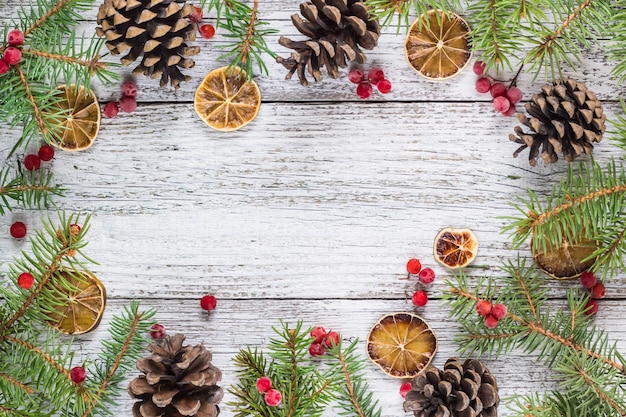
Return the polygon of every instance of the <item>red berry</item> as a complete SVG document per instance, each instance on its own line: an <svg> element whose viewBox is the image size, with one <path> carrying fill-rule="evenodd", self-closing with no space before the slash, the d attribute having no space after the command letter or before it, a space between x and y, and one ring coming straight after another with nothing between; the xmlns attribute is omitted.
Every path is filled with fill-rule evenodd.
<svg viewBox="0 0 626 417"><path fill-rule="evenodd" d="M45 145L42 145L38 151L38 157L39 157L41 161L49 161L53 159L55 154L54 148L48 145L44 144Z"/></svg>
<svg viewBox="0 0 626 417"><path fill-rule="evenodd" d="M314 339L314 343L320 343L323 341L327 334L325 329L321 326L316 326L311 330L310 335L315 338Z"/></svg>
<svg viewBox="0 0 626 417"><path fill-rule="evenodd" d="M200 23L202 20L203 16L203 12L201 8L199 7L194 7L195 10L194 11L189 17L190 20L195 23Z"/></svg>
<svg viewBox="0 0 626 417"><path fill-rule="evenodd" d="M330 331L326 336L323 342L323 345L328 348L331 348L339 344L339 334L334 331Z"/></svg>
<svg viewBox="0 0 626 417"><path fill-rule="evenodd" d="M272 384L271 380L267 376L263 376L263 377L258 378L256 382L256 388L259 392L264 393L270 390L272 386Z"/></svg>
<svg viewBox="0 0 626 417"><path fill-rule="evenodd" d="M20 239L26 236L27 229L26 225L22 222L17 222L13 223L10 228L10 233L13 238Z"/></svg>
<svg viewBox="0 0 626 417"><path fill-rule="evenodd" d="M485 93L489 92L491 87L491 83L489 79L486 77L481 77L479 78L478 78L475 84L476 90L480 93Z"/></svg>
<svg viewBox="0 0 626 417"><path fill-rule="evenodd" d="M584 314L585 314L589 316L596 315L598 311L599 307L598 303L596 300L590 299L587 303L584 308Z"/></svg>
<svg viewBox="0 0 626 417"><path fill-rule="evenodd" d="M477 76L483 75L486 67L485 63L482 61L476 61L473 66L473 71Z"/></svg>
<svg viewBox="0 0 626 417"><path fill-rule="evenodd" d="M419 280L424 284L429 284L433 282L435 278L435 273L432 269L427 267L427 268L422 269L419 274Z"/></svg>
<svg viewBox="0 0 626 417"><path fill-rule="evenodd" d="M77 384L81 384L86 378L86 373L85 369L81 366L75 366L77 367L73 367L70 371L70 377L73 382Z"/></svg>
<svg viewBox="0 0 626 417"><path fill-rule="evenodd" d="M136 110L137 106L137 103L135 97L129 96L125 96L120 99L119 106L120 110L127 113L131 113Z"/></svg>
<svg viewBox="0 0 626 417"><path fill-rule="evenodd" d="M501 83L494 83L491 87L489 91L493 98L494 98L506 95L507 89L505 85Z"/></svg>
<svg viewBox="0 0 626 417"><path fill-rule="evenodd" d="M409 392L412 390L412 386L411 382L404 382L400 387L399 391L402 398L405 398L408 392Z"/></svg>
<svg viewBox="0 0 626 417"><path fill-rule="evenodd" d="M601 282L597 282L590 290L591 294L592 297L596 299L600 299L604 297L606 292L605 287Z"/></svg>
<svg viewBox="0 0 626 417"><path fill-rule="evenodd" d="M119 105L118 103L114 101L109 101L111 102L106 103L103 109L103 111L106 117L111 118L116 117L119 112Z"/></svg>
<svg viewBox="0 0 626 417"><path fill-rule="evenodd" d="M22 53L18 48L14 47L9 47L5 49L4 54L4 59L8 65L15 65L19 63L21 61L22 57Z"/></svg>
<svg viewBox="0 0 626 417"><path fill-rule="evenodd" d="M493 306L491 314L498 320L505 318L508 312L508 311L507 307L503 304L499 303Z"/></svg>
<svg viewBox="0 0 626 417"><path fill-rule="evenodd" d="M427 304L428 300L427 294L423 291L417 291L413 294L412 298L412 302L415 306L419 307L423 307Z"/></svg>
<svg viewBox="0 0 626 417"><path fill-rule="evenodd" d="M516 109L514 104L511 104L508 110L504 112L502 112L502 115L509 117L515 114L516 113Z"/></svg>
<svg viewBox="0 0 626 417"><path fill-rule="evenodd" d="M207 311L211 311L215 309L217 304L217 300L215 296L211 295L206 295L202 297L200 301L200 305L202 309Z"/></svg>
<svg viewBox="0 0 626 417"><path fill-rule="evenodd" d="M156 323L150 327L150 335L153 339L158 340L162 339L165 337L166 333L165 327L163 325Z"/></svg>
<svg viewBox="0 0 626 417"><path fill-rule="evenodd" d="M377 87L380 93L382 94L386 94L390 92L392 88L392 86L391 82L387 79L383 79L378 82Z"/></svg>
<svg viewBox="0 0 626 417"><path fill-rule="evenodd" d="M17 46L21 45L24 41L24 35L22 31L17 29L16 29L9 31L8 38L8 42L10 46Z"/></svg>
<svg viewBox="0 0 626 417"><path fill-rule="evenodd" d="M282 399L282 395L278 390L274 389L269 389L265 394L265 401L267 405L273 407L279 405Z"/></svg>
<svg viewBox="0 0 626 417"><path fill-rule="evenodd" d="M135 82L131 81L127 81L121 85L121 89L122 93L124 96L135 97L137 93L138 89L137 85Z"/></svg>
<svg viewBox="0 0 626 417"><path fill-rule="evenodd" d="M383 80L385 78L384 71L380 68L373 68L369 70L368 75L368 79L371 84L376 85L377 85L379 81Z"/></svg>
<svg viewBox="0 0 626 417"><path fill-rule="evenodd" d="M495 98L494 97L493 103L494 109L499 112L503 113L509 110L511 105L510 101L504 96L499 96Z"/></svg>
<svg viewBox="0 0 626 417"><path fill-rule="evenodd" d="M417 274L421 271L422 265L421 267L421 263L418 259L414 258L411 258L407 263L406 268L408 273L411 274Z"/></svg>
<svg viewBox="0 0 626 417"><path fill-rule="evenodd" d="M315 357L316 356L321 356L325 354L325 349L322 343L317 343L315 342L310 345L309 350L310 355Z"/></svg>
<svg viewBox="0 0 626 417"><path fill-rule="evenodd" d="M39 169L41 165L41 161L40 157L36 154L28 154L24 159L24 167L29 171L37 170Z"/></svg>
<svg viewBox="0 0 626 417"><path fill-rule="evenodd" d="M349 81L355 84L359 84L363 81L365 76L363 71L362 70L357 68L354 68L349 71L348 76Z"/></svg>
<svg viewBox="0 0 626 417"><path fill-rule="evenodd" d="M360 83L357 87L356 92L358 97L362 99L366 99L370 97L372 94L373 88L371 84L367 81L365 81Z"/></svg>
<svg viewBox="0 0 626 417"><path fill-rule="evenodd" d="M480 300L476 305L476 309L477 313L481 316L486 316L490 314L492 310L492 303L486 300Z"/></svg>
<svg viewBox="0 0 626 417"><path fill-rule="evenodd" d="M9 70L9 64L7 63L5 59L1 58L0 59L0 75L7 73Z"/></svg>
<svg viewBox="0 0 626 417"><path fill-rule="evenodd" d="M523 97L523 94L521 90L517 87L512 87L510 88L509 88L505 95L508 98L511 103L515 104L521 101Z"/></svg>
<svg viewBox="0 0 626 417"><path fill-rule="evenodd" d="M485 326L490 329L493 329L497 327L498 323L498 319L494 316L492 314L488 314L490 315L485 316L484 321Z"/></svg>
<svg viewBox="0 0 626 417"><path fill-rule="evenodd" d="M209 24L205 24L199 27L199 29L202 37L206 39L212 39L215 34L215 28L213 25Z"/></svg>
<svg viewBox="0 0 626 417"><path fill-rule="evenodd" d="M580 279L581 284L586 288L591 289L597 283L597 279L593 273L589 271L586 271L581 274Z"/></svg>
<svg viewBox="0 0 626 417"><path fill-rule="evenodd" d="M34 279L33 275L27 272L24 272L19 275L17 282L18 286L24 289L30 289L33 285L35 280Z"/></svg>

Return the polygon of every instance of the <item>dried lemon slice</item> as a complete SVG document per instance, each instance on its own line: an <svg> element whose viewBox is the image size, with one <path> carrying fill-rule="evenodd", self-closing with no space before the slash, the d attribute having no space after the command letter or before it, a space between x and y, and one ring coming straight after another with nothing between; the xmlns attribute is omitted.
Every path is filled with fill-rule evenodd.
<svg viewBox="0 0 626 417"><path fill-rule="evenodd" d="M231 68L221 67L210 72L196 90L194 102L195 109L200 118L211 127L220 131L231 131L236 130L250 123L257 115L260 108L261 100L260 90L255 82L247 79L244 71L238 67Z"/></svg>
<svg viewBox="0 0 626 417"><path fill-rule="evenodd" d="M430 10L427 15L422 15L413 22L405 41L405 55L412 68L427 79L436 80L441 80L453 77L463 69L470 61L472 53L469 43L469 36L470 30L468 25L462 18L455 14L450 15L440 10Z"/></svg>
<svg viewBox="0 0 626 417"><path fill-rule="evenodd" d="M475 259L478 248L478 241L474 234L471 230L467 229L444 228L437 235L434 242L434 256L437 261L448 268L454 269L464 267L471 263Z"/></svg>
<svg viewBox="0 0 626 417"><path fill-rule="evenodd" d="M79 89L76 85L67 86L63 85L57 88L53 94L53 99L50 107L53 114L58 112L59 110L64 112L58 122L58 126L54 129L50 131L51 139L51 144L67 151L77 151L89 148L93 143L98 133L101 120L101 114L99 105L96 97L92 90L86 90L82 85Z"/></svg>
<svg viewBox="0 0 626 417"><path fill-rule="evenodd" d="M564 280L577 278L584 272L590 269L595 262L596 258L592 256L598 247L596 242L589 240L584 240L576 244L572 244L565 242L559 247L555 249L544 251L535 250L531 244L531 249L536 265L546 274L556 279Z"/></svg>
<svg viewBox="0 0 626 417"><path fill-rule="evenodd" d="M63 294L67 297L68 303L55 306L55 311L48 314L48 324L66 334L82 334L94 329L99 323L102 317L106 303L106 290L103 284L92 274L85 271L74 273L64 271L60 272L62 278L68 282L71 288L53 282L52 287L53 290Z"/></svg>
<svg viewBox="0 0 626 417"><path fill-rule="evenodd" d="M437 350L437 339L435 334L428 324L420 317L410 313L398 312L382 316L370 331L367 340L367 352L370 359L388 375L397 378L413 378L422 372L431 362Z"/></svg>

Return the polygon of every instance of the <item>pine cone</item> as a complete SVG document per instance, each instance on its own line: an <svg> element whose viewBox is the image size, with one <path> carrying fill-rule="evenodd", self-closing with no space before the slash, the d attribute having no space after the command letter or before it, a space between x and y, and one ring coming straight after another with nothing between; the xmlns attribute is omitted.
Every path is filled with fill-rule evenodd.
<svg viewBox="0 0 626 417"><path fill-rule="evenodd" d="M96 28L97 35L107 39L105 44L114 56L129 51L121 60L122 65L127 66L143 56L140 64L132 72L136 74L143 74L154 79L160 78L160 86L165 87L169 81L173 87L178 88L181 81L189 81L190 77L182 74L179 68L190 68L195 65L194 60L185 57L199 54L199 46L189 46L184 42L196 40L196 24L187 19L195 10L193 4L185 4L185 0L105 0L98 10L97 23L102 26Z"/></svg>
<svg viewBox="0 0 626 417"><path fill-rule="evenodd" d="M584 84L571 79L560 79L555 82L544 86L541 93L535 95L524 107L531 117L518 113L518 119L524 125L530 128L531 132L524 133L521 127L515 127L516 136L511 133L509 140L523 145L514 152L514 157L529 146L530 150L529 161L531 166L535 166L541 149L541 157L546 164L555 163L558 159L557 153L562 153L566 161L571 162L578 156L584 153L589 155L593 149L592 143L601 141L605 128L606 117L603 113L602 104L592 92L588 90Z"/></svg>
<svg viewBox="0 0 626 417"><path fill-rule="evenodd" d="M372 50L377 44L380 33L380 27L378 21L371 17L364 2L360 0L312 0L300 4L300 11L305 20L296 14L292 16L292 22L299 32L311 39L304 41L294 41L285 37L279 38L279 43L283 46L294 50L289 58L278 57L277 61L289 70L286 79L290 79L296 71L303 87L309 84L305 74L306 70L318 83L322 78L321 69L326 66L326 71L331 78L338 78L338 67L345 68L348 63L353 61L359 64L365 63L366 57L360 48Z"/></svg>
<svg viewBox="0 0 626 417"><path fill-rule="evenodd" d="M211 364L212 355L203 345L183 346L185 335L177 334L154 342L147 347L152 354L150 358L142 358L137 361L137 368L142 374L130 382L128 392L131 397L140 399L133 407L133 417L151 417L155 416L174 417L190 416L203 417L215 417L219 415L220 410L217 404L221 401L223 394L223 389L215 384L221 380L221 371Z"/></svg>
<svg viewBox="0 0 626 417"><path fill-rule="evenodd" d="M495 377L489 371L480 360L469 359L462 363L459 358L451 358L446 361L443 371L433 366L429 366L425 371L412 380L412 390L407 393L403 407L406 412L413 411L416 417L497 417L497 407L499 403L499 396Z"/></svg>

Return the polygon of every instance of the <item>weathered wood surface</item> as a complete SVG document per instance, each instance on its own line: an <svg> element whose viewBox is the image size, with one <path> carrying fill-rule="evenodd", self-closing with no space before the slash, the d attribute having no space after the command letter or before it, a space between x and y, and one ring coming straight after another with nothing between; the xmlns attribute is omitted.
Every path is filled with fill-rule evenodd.
<svg viewBox="0 0 626 417"><path fill-rule="evenodd" d="M225 389L235 380L230 359L245 344L264 346L281 317L334 328L347 338L365 339L370 328L382 313L411 309L404 296L415 284L404 280L406 259L415 256L436 270L438 278L428 289L432 302L419 311L437 331L441 347L434 364L440 365L458 350L453 339L457 329L440 299L448 272L434 263L431 244L441 226L472 227L480 242L479 256L468 272L471 276L498 275L501 262L518 256L501 230L516 211L510 204L530 188L543 195L568 171L566 163L529 168L525 154L514 160L511 155L517 146L507 140L516 120L495 114L487 97L474 92L475 76L468 70L450 81L435 83L420 79L404 61L401 36L392 28L381 37L380 47L369 53L367 68L381 64L394 86L391 95L374 94L373 100L358 100L345 75L303 89L296 80L284 81L284 69L269 61L270 74L256 77L264 97L258 119L237 133L218 133L206 127L193 110L193 93L205 73L219 65L215 46L224 40L218 36L215 41L197 40L204 48L189 74L194 78L176 91L160 88L140 77L139 109L134 113L104 120L95 146L82 153L58 153L52 165L56 180L68 189L64 198L56 199L59 208L93 216L86 253L101 264L92 268L108 288L109 303L104 321L94 333L78 339L77 351L88 357L106 335L108 319L132 299L139 300L144 308L158 308L157 319L172 332L185 332L192 343L203 342L214 352L215 364L223 370ZM516 393L540 391L554 386L553 375L531 355L520 352L487 361L498 378L503 398ZM576 74L603 100L610 119L620 109L616 101L625 90L610 80L610 66L599 52L588 53ZM596 324L610 332L624 352L626 335L624 274L607 283L607 300L602 301ZM368 367L369 382L384 407L384 417L403 415L397 381L389 379L373 365ZM298 0L270 0L262 2L264 15L284 36L297 36L288 18L298 10ZM14 220L23 219L35 229L43 212L18 210L0 219L5 232ZM624 155L606 137L593 154L600 163ZM8 261L27 245L5 237L0 239L1 261ZM200 296L214 292L219 300L218 309L208 317L197 307ZM575 284L549 281L555 305L562 304L565 289ZM2 152L5 156L20 133L2 128ZM543 84L524 74L519 85L528 96ZM3 25L21 2L11 0L0 4ZM118 86L95 86L102 102L115 95ZM131 400L123 397L115 415L130 415ZM95 9L80 26L87 31L94 27ZM224 405L222 416L233 416L232 409Z"/></svg>

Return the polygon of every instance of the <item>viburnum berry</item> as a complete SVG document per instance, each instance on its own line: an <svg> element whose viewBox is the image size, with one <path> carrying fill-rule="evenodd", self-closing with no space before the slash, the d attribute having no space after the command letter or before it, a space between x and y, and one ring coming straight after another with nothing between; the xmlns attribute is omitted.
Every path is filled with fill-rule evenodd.
<svg viewBox="0 0 626 417"><path fill-rule="evenodd" d="M423 291L415 291L412 297L412 304L418 307L422 307L426 305L428 301L428 299L427 294Z"/></svg>
<svg viewBox="0 0 626 417"><path fill-rule="evenodd" d="M37 170L39 169L41 165L41 161L40 157L36 154L30 154L25 156L24 161L24 167L29 171Z"/></svg>
<svg viewBox="0 0 626 417"><path fill-rule="evenodd" d="M498 303L493 306L491 313L497 320L501 320L507 316L508 310L506 306L504 304Z"/></svg>
<svg viewBox="0 0 626 417"><path fill-rule="evenodd" d="M77 367L73 367L70 371L70 377L72 381L76 384L81 384L86 378L86 373L85 369L81 366L75 366Z"/></svg>
<svg viewBox="0 0 626 417"><path fill-rule="evenodd" d="M334 331L330 331L326 336L324 339L323 344L326 348L331 348L339 344L339 335L338 333Z"/></svg>
<svg viewBox="0 0 626 417"><path fill-rule="evenodd" d="M604 297L606 291L605 287L602 282L598 282L590 289L591 295L592 297L596 299L600 299Z"/></svg>
<svg viewBox="0 0 626 417"><path fill-rule="evenodd" d="M26 225L22 222L18 221L19 222L14 222L10 227L10 233L13 238L19 239L24 238L27 232L27 228Z"/></svg>
<svg viewBox="0 0 626 417"><path fill-rule="evenodd" d="M4 54L4 59L8 65L15 65L19 63L21 61L22 57L22 51L15 47L9 47L5 49Z"/></svg>
<svg viewBox="0 0 626 417"><path fill-rule="evenodd" d="M119 112L119 103L115 101L108 101L103 108L103 113L104 113L106 117L111 118L116 117Z"/></svg>
<svg viewBox="0 0 626 417"><path fill-rule="evenodd" d="M504 112L502 112L502 115L509 117L515 114L516 113L516 109L514 104L511 104L508 110Z"/></svg>
<svg viewBox="0 0 626 417"><path fill-rule="evenodd" d="M27 290L30 289L33 285L35 281L33 275L28 272L22 272L18 277L17 282L18 286L22 288Z"/></svg>
<svg viewBox="0 0 626 417"><path fill-rule="evenodd" d="M589 271L586 271L582 273L580 277L580 281L583 287L590 289L597 283L597 279L593 273Z"/></svg>
<svg viewBox="0 0 626 417"><path fill-rule="evenodd" d="M273 389L269 389L265 394L265 401L267 405L272 407L277 406L281 403L282 399L282 395L279 390Z"/></svg>
<svg viewBox="0 0 626 417"><path fill-rule="evenodd" d="M44 144L39 148L38 153L38 157L39 157L41 161L45 161L45 162L49 161L53 159L55 154L54 148L50 145Z"/></svg>
<svg viewBox="0 0 626 417"><path fill-rule="evenodd" d="M194 7L195 10L194 11L189 17L190 20L195 23L200 23L202 20L203 16L203 12L202 8L198 7Z"/></svg>
<svg viewBox="0 0 626 417"><path fill-rule="evenodd" d="M201 298L200 303L201 308L206 311L211 311L215 309L217 305L217 300L215 296L211 295L206 295Z"/></svg>
<svg viewBox="0 0 626 417"><path fill-rule="evenodd" d="M320 343L323 341L327 334L325 329L321 326L316 326L311 330L310 334L314 339L313 343Z"/></svg>
<svg viewBox="0 0 626 417"><path fill-rule="evenodd" d="M427 267L427 268L422 269L419 274L419 280L424 284L429 284L433 282L435 278L435 273L432 269Z"/></svg>
<svg viewBox="0 0 626 417"><path fill-rule="evenodd" d="M212 39L215 34L215 28L213 25L209 24L205 24L200 26L199 30L201 34L202 37L206 39Z"/></svg>
<svg viewBox="0 0 626 417"><path fill-rule="evenodd" d="M483 75L486 67L485 63L482 61L476 61L473 66L473 71L476 75L480 76Z"/></svg>
<svg viewBox="0 0 626 417"><path fill-rule="evenodd" d="M489 91L490 91L491 96L494 98L498 97L503 96L506 94L507 89L505 85L501 83L497 82L492 85Z"/></svg>
<svg viewBox="0 0 626 417"><path fill-rule="evenodd" d="M119 109L126 113L131 113L135 111L137 107L137 103L135 97L131 96L125 96L120 99L119 105Z"/></svg>
<svg viewBox="0 0 626 417"><path fill-rule="evenodd" d="M259 392L264 393L265 393L271 389L272 385L272 383L269 377L265 376L258 378L256 382L256 388Z"/></svg>
<svg viewBox="0 0 626 417"><path fill-rule="evenodd" d="M481 77L476 80L476 81L475 85L476 89L479 93L486 93L490 91L491 85L491 81L486 77Z"/></svg>
<svg viewBox="0 0 626 417"><path fill-rule="evenodd" d="M137 95L138 89L137 84L133 81L126 81L128 82L124 82L121 86L121 91L124 96L134 97Z"/></svg>
<svg viewBox="0 0 626 417"><path fill-rule="evenodd" d="M158 323L154 323L150 328L150 335L153 339L158 340L162 339L165 337L166 333L165 327Z"/></svg>
<svg viewBox="0 0 626 417"><path fill-rule="evenodd" d="M24 34L21 30L17 29L13 29L8 33L8 37L7 37L9 45L12 46L17 46L21 45L24 41Z"/></svg>
<svg viewBox="0 0 626 417"><path fill-rule="evenodd" d="M598 311L599 307L599 305L597 301L592 299L590 299L587 303L584 308L584 314L588 315L589 316L596 315Z"/></svg>
<svg viewBox="0 0 626 417"><path fill-rule="evenodd" d="M368 72L368 79L371 84L376 85L382 80L385 78L384 71L380 68L376 67L371 69Z"/></svg>
<svg viewBox="0 0 626 417"><path fill-rule="evenodd" d="M411 258L407 263L406 268L408 273L413 275L417 274L421 271L422 267L421 263L418 259L414 258Z"/></svg>
<svg viewBox="0 0 626 417"><path fill-rule="evenodd" d="M321 356L325 354L325 349L322 343L318 343L314 342L309 347L309 354L312 356Z"/></svg>
<svg viewBox="0 0 626 417"><path fill-rule="evenodd" d="M511 105L511 102L504 96L499 96L494 98L493 103L494 109L498 112L503 113L509 110Z"/></svg>
<svg viewBox="0 0 626 417"><path fill-rule="evenodd" d="M372 96L373 88L369 81L362 81L357 87L356 92L358 97L362 99L366 99Z"/></svg>
<svg viewBox="0 0 626 417"><path fill-rule="evenodd" d="M386 94L390 92L392 88L392 86L391 82L387 79L382 79L384 80L380 80L377 84L377 88L381 94Z"/></svg>
<svg viewBox="0 0 626 417"><path fill-rule="evenodd" d="M399 391L402 398L405 398L408 392L409 392L412 390L412 386L411 382L404 382L400 387Z"/></svg>
<svg viewBox="0 0 626 417"><path fill-rule="evenodd" d="M494 315L490 314L486 316L485 315L484 322L485 326L490 329L492 329L496 328L498 324L498 320Z"/></svg>
<svg viewBox="0 0 626 417"><path fill-rule="evenodd" d="M506 96L512 104L515 104L521 101L523 97L523 94L521 90L517 87L510 87L506 92Z"/></svg>
<svg viewBox="0 0 626 417"><path fill-rule="evenodd" d="M349 81L355 84L359 84L360 83L364 80L365 76L364 72L360 69L358 68L354 68L349 71L348 76Z"/></svg>
<svg viewBox="0 0 626 417"><path fill-rule="evenodd" d="M5 59L1 58L0 59L0 75L7 73L9 70L9 64L7 63Z"/></svg>
<svg viewBox="0 0 626 417"><path fill-rule="evenodd" d="M476 305L475 309L480 316L486 316L490 314L492 310L492 303L487 300L480 300Z"/></svg>

